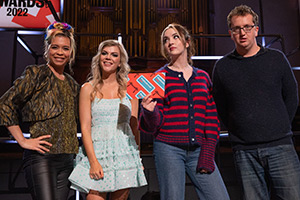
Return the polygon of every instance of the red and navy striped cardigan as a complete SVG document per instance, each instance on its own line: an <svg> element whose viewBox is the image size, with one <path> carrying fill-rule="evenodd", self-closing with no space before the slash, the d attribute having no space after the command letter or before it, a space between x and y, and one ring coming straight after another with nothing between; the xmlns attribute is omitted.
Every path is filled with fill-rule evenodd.
<svg viewBox="0 0 300 200"><path fill-rule="evenodd" d="M140 123L139 127L141 132L153 134L155 137L155 141L162 142L181 147L196 146L201 146L201 152L198 161L197 171L205 169L212 173L215 167L214 164L214 157L216 144L219 138L219 133L220 127L215 103L211 93L212 85L208 74L204 71L193 67L193 71L192 75L188 81L185 80L182 72L177 72L170 69L166 65L157 71L166 73L165 96L163 99L157 99L157 106L153 112L141 108Z"/></svg>

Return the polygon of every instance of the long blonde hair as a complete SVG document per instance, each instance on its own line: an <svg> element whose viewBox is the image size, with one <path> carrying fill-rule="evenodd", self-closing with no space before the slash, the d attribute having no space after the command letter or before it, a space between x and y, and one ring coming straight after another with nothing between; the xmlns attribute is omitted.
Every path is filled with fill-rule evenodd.
<svg viewBox="0 0 300 200"><path fill-rule="evenodd" d="M88 80L93 83L94 90L91 95L92 95L91 98L94 99L96 95L97 92L99 92L102 98L103 94L100 92L102 85L103 87L102 69L100 65L100 56L103 49L103 48L112 46L116 46L119 48L120 52L120 67L117 68L116 78L119 85L118 92L118 97L121 99L125 97L126 96L127 86L127 76L130 70L130 67L128 63L128 55L122 43L121 43L116 40L106 40L102 42L101 42L98 48L98 52L97 53L92 59L90 76L89 76Z"/></svg>

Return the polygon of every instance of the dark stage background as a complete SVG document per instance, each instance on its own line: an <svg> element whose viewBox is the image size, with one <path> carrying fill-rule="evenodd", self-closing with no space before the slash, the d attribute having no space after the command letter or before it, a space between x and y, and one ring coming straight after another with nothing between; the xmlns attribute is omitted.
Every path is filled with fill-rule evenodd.
<svg viewBox="0 0 300 200"><path fill-rule="evenodd" d="M159 52L161 31L169 23L176 22L186 26L195 38L197 56L221 56L234 49L234 45L228 34L226 17L233 7L242 4L246 4L252 7L260 16L260 30L258 39L259 43L265 40L265 44L283 51L292 65L295 76L300 82L300 53L299 49L300 35L299 0L198 0L182 1L177 0L64 0L64 12L60 19L69 23L75 28L77 45L77 53L73 76L80 84L84 83L89 72L91 58L96 53L99 43L106 39L121 38L124 45L130 57L130 63L133 72L153 72L165 63ZM42 58L44 34L34 35L23 35L16 30L0 30L0 53L1 57L0 72L0 96L11 86L14 80L21 74L27 65L45 63ZM3 143L10 138L5 127L0 127L0 176L0 199L21 199L26 200L28 196L21 168L22 149L15 144ZM223 137L218 145L216 159L232 199L238 199L237 185L235 178L230 145L227 138ZM146 135L141 135L142 154L149 183L148 187L136 190L131 199L140 199L141 195L147 191L157 191L158 189L152 157L152 136ZM295 134L295 145L298 152L300 151L300 109L293 121L293 130ZM194 60L194 66L205 70L211 75L212 69L216 60ZM30 54L16 39L17 34L25 41L35 54ZM194 191L188 183L186 199L195 199ZM21 175L16 178L18 190L10 184L17 173L19 168ZM24 132L28 131L26 124L22 124ZM227 130L223 127L223 131Z"/></svg>

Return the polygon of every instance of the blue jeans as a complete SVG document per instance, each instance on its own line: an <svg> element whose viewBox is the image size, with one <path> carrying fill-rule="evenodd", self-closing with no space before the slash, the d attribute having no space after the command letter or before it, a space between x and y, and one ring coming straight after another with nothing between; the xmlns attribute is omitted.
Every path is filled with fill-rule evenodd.
<svg viewBox="0 0 300 200"><path fill-rule="evenodd" d="M196 170L199 154L200 156L200 147L192 150L187 150L174 146L160 142L154 142L154 148L153 150L157 174L159 183L160 193L161 200L183 200L185 196L185 188L186 174L188 175L192 182L195 187L199 199L208 200L226 200L230 198L228 194L221 176L217 167L217 165L214 172L210 174L201 174L196 172Z"/></svg>
<svg viewBox="0 0 300 200"><path fill-rule="evenodd" d="M289 200L300 200L300 166L299 159L293 145L281 145L276 147L261 148L249 150L239 150L234 152L234 156L238 179L241 181L242 191L242 199L247 200L269 200L272 196L272 199Z"/></svg>

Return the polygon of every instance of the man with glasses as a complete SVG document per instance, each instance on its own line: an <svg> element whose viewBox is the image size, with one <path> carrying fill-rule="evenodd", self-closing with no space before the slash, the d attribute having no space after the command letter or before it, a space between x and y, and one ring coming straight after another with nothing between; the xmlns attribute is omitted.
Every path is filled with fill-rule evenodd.
<svg viewBox="0 0 300 200"><path fill-rule="evenodd" d="M226 55L215 64L213 75L213 94L221 120L228 129L230 139L232 143L235 164L238 178L241 184L243 200L266 200L271 199L300 200L300 166L299 159L293 145L291 126L298 104L297 84L289 63L283 53L277 50L264 47L257 43L256 38L258 34L258 15L248 6L242 5L234 8L229 14L227 18L229 33L235 45L235 50Z"/></svg>

